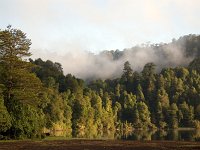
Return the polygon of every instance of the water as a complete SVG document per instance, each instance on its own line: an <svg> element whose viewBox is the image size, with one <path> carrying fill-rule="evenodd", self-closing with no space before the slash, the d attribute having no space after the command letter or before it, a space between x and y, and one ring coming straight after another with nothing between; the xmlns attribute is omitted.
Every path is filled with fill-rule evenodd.
<svg viewBox="0 0 200 150"><path fill-rule="evenodd" d="M84 132L78 133L74 133L73 135L70 133L62 131L54 131L50 134L55 137L62 137L68 139L78 138L91 139L109 139L128 140L164 140L183 141L200 141L200 130L190 129L185 129L179 130L181 129L177 129L175 130L135 130L132 132L123 132L125 133L119 132L111 132L113 131L105 132L92 133L90 132L86 133Z"/></svg>
<svg viewBox="0 0 200 150"><path fill-rule="evenodd" d="M200 130L180 130L176 129L178 130L164 130L146 131L135 131L127 135L123 135L121 139L130 140L163 140L180 141L199 141L200 137Z"/></svg>

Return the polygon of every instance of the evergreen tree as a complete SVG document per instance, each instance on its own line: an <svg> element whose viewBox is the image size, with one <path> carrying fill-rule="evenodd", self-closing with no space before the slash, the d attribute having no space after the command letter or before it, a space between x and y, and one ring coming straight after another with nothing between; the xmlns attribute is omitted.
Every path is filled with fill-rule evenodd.
<svg viewBox="0 0 200 150"><path fill-rule="evenodd" d="M162 88L158 90L157 95L157 101L160 102L162 107L167 108L169 105L169 100L168 95L165 90L166 89Z"/></svg>
<svg viewBox="0 0 200 150"><path fill-rule="evenodd" d="M139 115L140 120L143 126L143 127L147 128L151 126L152 124L151 123L150 112L147 105L143 102L138 102L137 105L137 107Z"/></svg>
<svg viewBox="0 0 200 150"><path fill-rule="evenodd" d="M5 107L2 93L2 89L0 89L0 134L1 136L1 132L5 132L6 131L11 127L11 119L10 115L7 110L6 105Z"/></svg>
<svg viewBox="0 0 200 150"><path fill-rule="evenodd" d="M183 103L179 105L179 109L181 110L183 118L182 116L181 125L181 126L190 127L194 126L193 125L192 120L193 122L194 116L194 109L191 105L190 107L185 101Z"/></svg>
<svg viewBox="0 0 200 150"><path fill-rule="evenodd" d="M164 114L163 113L163 109L162 105L160 101L157 101L156 114L155 112L156 116L156 125L160 128L162 129L166 127L167 125L165 121Z"/></svg>
<svg viewBox="0 0 200 150"><path fill-rule="evenodd" d="M174 129L177 128L178 128L178 119L177 115L178 109L177 105L174 103L173 102L168 110L168 119L167 117L169 127Z"/></svg>
<svg viewBox="0 0 200 150"><path fill-rule="evenodd" d="M141 101L145 102L145 98L143 93L141 85L139 84L137 87L136 98L137 96L137 101Z"/></svg>

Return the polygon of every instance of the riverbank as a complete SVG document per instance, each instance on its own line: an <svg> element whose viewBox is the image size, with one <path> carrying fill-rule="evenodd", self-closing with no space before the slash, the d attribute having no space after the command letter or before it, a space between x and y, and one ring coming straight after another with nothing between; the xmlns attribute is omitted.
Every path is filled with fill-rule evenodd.
<svg viewBox="0 0 200 150"><path fill-rule="evenodd" d="M144 150L142 149L149 150L163 150L167 149L168 150L172 149L181 150L194 150L200 149L200 143L198 142L194 142L174 141L133 141L113 140L58 140L54 141L11 141L13 142L8 141L4 142L0 142L0 150L67 150L118 150L132 150L130 149L139 150Z"/></svg>

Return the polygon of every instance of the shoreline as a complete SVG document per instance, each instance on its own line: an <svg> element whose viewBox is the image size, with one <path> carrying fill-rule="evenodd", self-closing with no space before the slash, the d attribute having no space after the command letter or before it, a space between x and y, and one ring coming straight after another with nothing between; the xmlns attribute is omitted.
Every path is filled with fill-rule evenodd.
<svg viewBox="0 0 200 150"><path fill-rule="evenodd" d="M134 141L114 140L98 140L74 139L72 140L61 140L47 141L43 140L39 141L28 141L24 140L18 141L14 141L0 142L0 150L22 150L20 149L27 150L57 150L55 149L63 150L67 149L68 150L120 150L131 150L129 149L140 150L144 149L147 150L161 150L166 149L187 150L200 149L200 144L199 142L179 141Z"/></svg>

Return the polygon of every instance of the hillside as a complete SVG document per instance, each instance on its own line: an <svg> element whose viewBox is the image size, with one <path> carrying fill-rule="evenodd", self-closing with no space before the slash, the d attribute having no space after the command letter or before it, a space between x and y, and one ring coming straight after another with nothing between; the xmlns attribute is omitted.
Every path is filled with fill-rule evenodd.
<svg viewBox="0 0 200 150"><path fill-rule="evenodd" d="M199 36L190 35L168 44L140 47L138 51L134 51L135 48L121 52L117 51L111 51L102 53L97 56L111 59L114 63L122 59L127 53L132 52L136 56L128 55L133 61L139 58L142 66L143 55L136 55L141 49L149 52L156 51L156 56L163 62L170 62L168 67L163 67L160 72L156 71L156 65L151 62L144 65L141 71L136 71L129 61L124 61L122 67L117 69L123 71L119 77L113 78L91 79L87 82L71 74L64 75L61 63L49 61L51 60L44 61L40 58L35 60L25 61L30 55L29 51L31 42L21 30L14 29L10 26L4 30L0 30L0 139L44 138L46 134L51 134L51 131L60 130L65 131L66 136L84 137L86 136L97 137L103 133L113 132L117 131L121 133L130 132L136 129L144 129L148 130L157 129L163 130L167 129L188 128L200 128L200 78L199 41L198 43ZM174 53L169 53L165 47L179 47L181 45L182 49L174 49ZM177 59L176 67L170 67ZM189 59L196 58L191 62L188 67ZM76 66L72 66L79 70L84 71ZM110 67L105 60L104 64ZM180 58L176 54L182 54ZM94 71L92 67L87 69ZM175 57L173 62L171 57ZM98 70L104 74L103 70ZM195 139L200 138L196 135Z"/></svg>
<svg viewBox="0 0 200 150"><path fill-rule="evenodd" d="M142 71L144 65L150 62L154 63L158 72L162 70L162 68L167 67L174 67L181 66L185 67L195 58L200 56L200 35L186 35L176 40L174 39L169 43L152 44L148 43L135 46L131 48L126 48L122 51L118 50L107 50L103 51L98 54L93 54L89 52L81 51L83 52L77 51L72 51L68 52L58 60L60 60L62 64L64 73L66 74L70 73L74 75L79 78L87 80L96 79L108 79L108 78L112 79L118 77L122 75L123 70L122 70L124 62L129 61L133 70L136 71Z"/></svg>

